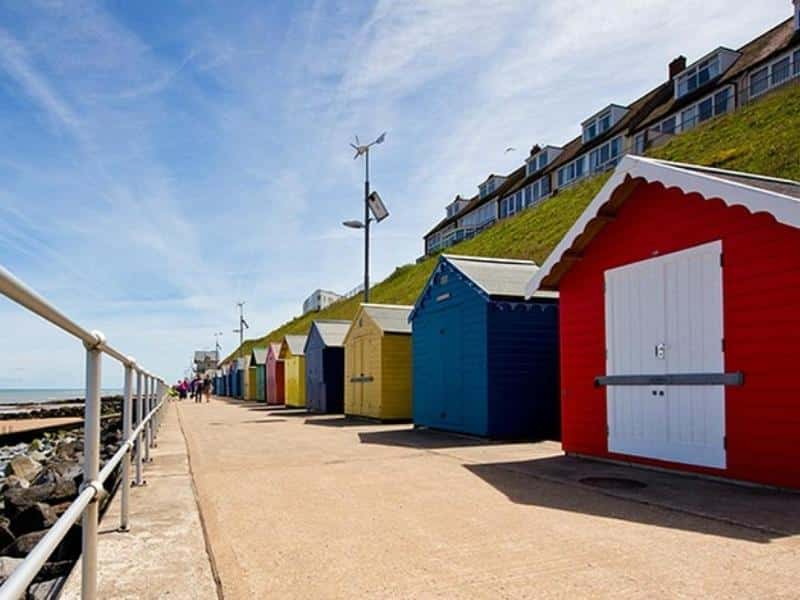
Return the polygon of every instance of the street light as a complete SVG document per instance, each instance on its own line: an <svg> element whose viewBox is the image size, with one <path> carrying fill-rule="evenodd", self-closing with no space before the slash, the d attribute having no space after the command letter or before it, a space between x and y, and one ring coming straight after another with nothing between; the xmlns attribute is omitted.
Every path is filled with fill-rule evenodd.
<svg viewBox="0 0 800 600"><path fill-rule="evenodd" d="M381 144L385 141L386 131L372 142L367 144L361 144L357 135L355 144L350 144L355 151L354 160L361 156L365 156L364 208L364 221L345 221L344 226L352 228L365 230L364 279L364 303L369 302L369 237L370 223L373 219L369 216L372 210L376 223L389 216L377 193L370 195L369 175L369 150L373 145ZM377 213L375 205L376 199L379 205Z"/></svg>
<svg viewBox="0 0 800 600"><path fill-rule="evenodd" d="M223 335L223 332L219 331L221 332L216 332L214 333L215 341L215 350L217 354L217 361L221 360L220 359L220 356L221 346L219 342L219 338Z"/></svg>

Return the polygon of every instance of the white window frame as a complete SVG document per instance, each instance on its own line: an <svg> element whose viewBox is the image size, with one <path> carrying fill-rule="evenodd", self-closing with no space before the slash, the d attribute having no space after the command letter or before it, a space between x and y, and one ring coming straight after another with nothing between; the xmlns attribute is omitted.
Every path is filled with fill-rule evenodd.
<svg viewBox="0 0 800 600"><path fill-rule="evenodd" d="M747 77L747 83L748 97L751 99L756 98L800 75L800 48L794 47L785 53L777 57L766 64L760 66L749 73ZM777 82L774 81L774 68L780 63L789 58L788 67L788 72L785 78ZM753 83L756 75L764 71L767 75L764 79L765 87L757 92L753 93Z"/></svg>
<svg viewBox="0 0 800 600"><path fill-rule="evenodd" d="M556 187L560 189L561 188L566 187L583 178L587 175L588 170L584 161L588 159L588 154L585 153L574 159L557 170ZM578 163L582 163L582 170L581 174L577 175L577 167ZM562 172L565 176L561 176ZM570 169L572 173L570 176Z"/></svg>
<svg viewBox="0 0 800 600"><path fill-rule="evenodd" d="M720 73L721 58L719 51L712 56L691 67L677 77L675 91L676 89L676 98L680 98L699 89L710 81L717 77ZM708 70L708 75L704 82L699 82L700 73L705 70ZM695 77L695 87L689 90L689 80Z"/></svg>
<svg viewBox="0 0 800 600"><path fill-rule="evenodd" d="M589 153L589 170L594 174L607 170L608 168L617 164L624 154L624 140L622 135L618 135L593 149ZM608 156L604 161L593 164L595 157L601 156L602 150L607 147ZM618 151L616 155L612 154L612 149L615 142L618 143Z"/></svg>

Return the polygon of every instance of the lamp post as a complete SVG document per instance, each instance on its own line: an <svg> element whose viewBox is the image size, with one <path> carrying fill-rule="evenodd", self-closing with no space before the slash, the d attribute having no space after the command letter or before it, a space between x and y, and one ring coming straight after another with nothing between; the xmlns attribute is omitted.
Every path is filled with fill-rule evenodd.
<svg viewBox="0 0 800 600"><path fill-rule="evenodd" d="M221 360L220 359L221 344L219 343L219 339L223 334L223 332L219 331L221 332L216 332L214 333L215 341L215 350L217 354L217 361Z"/></svg>
<svg viewBox="0 0 800 600"><path fill-rule="evenodd" d="M240 344L239 349L239 353L240 357L243 343L243 338L245 330L250 328L248 324L244 318L243 313L243 307L246 302L242 301L237 303L239 310L239 328L232 331L239 334Z"/></svg>
<svg viewBox="0 0 800 600"><path fill-rule="evenodd" d="M369 169L369 150L374 145L384 143L386 134L385 131L371 143L363 145L359 142L358 136L356 136L356 143L351 145L355 152L354 160L363 154L365 158L364 204L364 221L345 221L343 224L348 227L358 229L363 228L365 233L364 268L364 302L369 303L369 257L370 243L369 239L370 223L373 219L370 216L370 196ZM383 218L376 215L375 221L379 221Z"/></svg>

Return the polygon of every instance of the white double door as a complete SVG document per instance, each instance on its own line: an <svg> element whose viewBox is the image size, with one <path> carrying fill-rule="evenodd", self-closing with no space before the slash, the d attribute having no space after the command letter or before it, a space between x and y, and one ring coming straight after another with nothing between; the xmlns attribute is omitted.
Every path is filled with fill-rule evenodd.
<svg viewBox="0 0 800 600"><path fill-rule="evenodd" d="M724 369L721 241L696 247L605 271L605 308L608 375L657 375L711 373L722 373ZM725 393L722 385L608 385L607 393L608 450L612 452L695 465L722 468L726 466L725 443Z"/></svg>

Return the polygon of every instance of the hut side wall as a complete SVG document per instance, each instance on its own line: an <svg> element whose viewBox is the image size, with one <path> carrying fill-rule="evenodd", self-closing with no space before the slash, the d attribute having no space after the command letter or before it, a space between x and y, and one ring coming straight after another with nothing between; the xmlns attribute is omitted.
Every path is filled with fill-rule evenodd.
<svg viewBox="0 0 800 600"><path fill-rule="evenodd" d="M413 370L413 419L415 424L484 436L489 435L488 409L487 348L487 301L448 267L442 271L448 275L445 283L440 277L424 291L425 295L414 316L412 342Z"/></svg>
<svg viewBox="0 0 800 600"><path fill-rule="evenodd" d="M305 351L306 402L307 408L312 411L317 412L325 412L325 385L323 369L323 359L324 343L316 327L312 327L310 332Z"/></svg>

